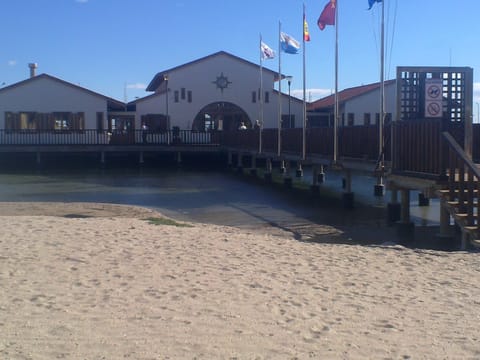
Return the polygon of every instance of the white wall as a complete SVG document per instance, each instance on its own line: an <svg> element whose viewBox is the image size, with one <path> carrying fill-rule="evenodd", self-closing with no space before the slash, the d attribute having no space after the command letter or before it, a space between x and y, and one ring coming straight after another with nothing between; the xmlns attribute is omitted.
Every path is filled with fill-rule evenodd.
<svg viewBox="0 0 480 360"><path fill-rule="evenodd" d="M206 105L216 102L230 102L242 108L247 114L252 122L260 118L260 106L259 102L252 103L252 92L258 92L260 85L259 67L224 54L221 54L182 66L168 73L168 86L170 90L168 97L169 106L168 110L171 121L171 126L178 126L182 129L191 129L194 118ZM278 117L278 100L277 93L273 91L274 75L271 71L264 70L263 79L263 91L269 91L269 103L264 103L264 128L277 127ZM137 110L136 127L140 126L140 119L142 115L151 113L166 114L166 102L165 93L159 93L137 101ZM297 128L302 126L303 107L302 101L291 99L291 114L295 115ZM174 91L181 92L181 88L192 92L192 102L180 99L178 103L174 103ZM222 91L213 82L223 74L231 83ZM282 96L282 114L288 114L288 96Z"/></svg>
<svg viewBox="0 0 480 360"><path fill-rule="evenodd" d="M354 125L364 125L364 113L371 113L371 124L375 124L376 113L380 113L380 88L354 98L345 102L345 125L347 125L348 113L354 113ZM396 108L396 100L395 96L396 92L396 83L385 85L385 113L391 113L394 119Z"/></svg>
<svg viewBox="0 0 480 360"><path fill-rule="evenodd" d="M85 129L94 129L97 127L96 120L96 112L103 112L105 124L107 117L107 100L103 97L75 87L45 76L39 76L23 83L18 84L0 91L0 129L5 129L5 112L10 112L31 111L43 113L58 112L84 112L85 116Z"/></svg>

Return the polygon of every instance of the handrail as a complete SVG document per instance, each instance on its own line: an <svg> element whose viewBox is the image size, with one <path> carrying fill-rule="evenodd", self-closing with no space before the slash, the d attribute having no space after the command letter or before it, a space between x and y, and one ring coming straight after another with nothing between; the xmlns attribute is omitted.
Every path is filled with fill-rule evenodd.
<svg viewBox="0 0 480 360"><path fill-rule="evenodd" d="M480 216L478 200L478 193L480 189L480 171L478 167L466 154L459 144L455 140L451 134L447 132L442 133L448 147L448 156L445 160L446 169L448 177L448 185L449 201L455 203L457 214L452 214L457 217L464 216L461 226L465 227L474 227L477 234L480 223Z"/></svg>
<svg viewBox="0 0 480 360"><path fill-rule="evenodd" d="M213 132L186 130L175 130L161 131L139 130L115 131L109 132L105 130L90 129L72 130L36 129L22 129L10 130L0 129L0 146L25 146L78 145L114 145L119 146L142 145L156 145L160 146L177 145L219 145L221 140L220 136L217 132Z"/></svg>
<svg viewBox="0 0 480 360"><path fill-rule="evenodd" d="M461 147L455 140L452 135L448 132L444 132L442 133L443 137L447 140L447 143L455 152L468 167L471 168L474 173L475 176L480 179L480 170L479 170L477 165L467 156L465 152Z"/></svg>

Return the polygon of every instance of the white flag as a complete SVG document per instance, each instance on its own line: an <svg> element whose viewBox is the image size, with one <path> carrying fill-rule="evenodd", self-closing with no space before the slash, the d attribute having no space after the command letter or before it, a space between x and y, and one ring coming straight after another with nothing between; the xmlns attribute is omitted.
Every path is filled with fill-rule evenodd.
<svg viewBox="0 0 480 360"><path fill-rule="evenodd" d="M262 60L275 58L275 51L273 50L266 44L262 41L261 44L261 50Z"/></svg>

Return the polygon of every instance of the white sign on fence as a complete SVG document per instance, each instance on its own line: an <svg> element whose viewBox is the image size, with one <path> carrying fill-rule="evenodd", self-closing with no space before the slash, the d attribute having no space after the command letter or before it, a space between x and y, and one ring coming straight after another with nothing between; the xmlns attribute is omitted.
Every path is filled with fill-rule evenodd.
<svg viewBox="0 0 480 360"><path fill-rule="evenodd" d="M443 116L442 103L443 98L442 85L442 79L425 79L425 117L430 118L440 118Z"/></svg>

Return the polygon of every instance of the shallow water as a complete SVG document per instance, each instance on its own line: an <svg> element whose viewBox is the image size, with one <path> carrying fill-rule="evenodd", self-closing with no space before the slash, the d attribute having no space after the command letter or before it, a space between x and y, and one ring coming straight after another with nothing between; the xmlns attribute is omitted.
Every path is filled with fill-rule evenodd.
<svg viewBox="0 0 480 360"><path fill-rule="evenodd" d="M273 190L248 183L221 171L194 171L170 169L164 171L156 169L114 169L106 170L84 169L73 171L47 171L30 173L26 172L13 172L0 174L0 200L5 201L100 202L141 206L157 209L182 219L232 225L250 222L257 210L263 208L278 209L278 212L302 214L307 208L300 209L279 197ZM242 214L249 218L248 221L243 219Z"/></svg>
<svg viewBox="0 0 480 360"><path fill-rule="evenodd" d="M275 188L222 170L202 170L142 168L133 167L125 169L80 169L32 171L5 171L0 174L0 201L85 202L97 202L140 206L155 209L168 216L180 220L250 228L277 229L290 231L298 238L315 238L336 232L338 228L345 227L357 223L378 226L385 221L380 212L368 218L360 211L346 213L328 202L297 198L281 187Z"/></svg>

